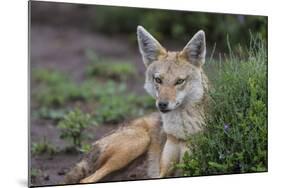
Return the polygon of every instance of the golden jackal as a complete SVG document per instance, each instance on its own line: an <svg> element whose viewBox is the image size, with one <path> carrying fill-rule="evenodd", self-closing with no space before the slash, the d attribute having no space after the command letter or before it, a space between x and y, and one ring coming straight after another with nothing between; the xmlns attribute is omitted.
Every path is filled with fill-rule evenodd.
<svg viewBox="0 0 281 188"><path fill-rule="evenodd" d="M83 183L96 182L100 180L108 174L124 167L143 153L147 152L148 160L148 168L147 173L152 178L156 178L168 176L172 174L173 164L180 162L184 154L188 149L186 142L187 136L198 132L203 129L204 121L204 105L207 95L208 83L202 67L205 61L206 48L205 41L205 35L203 31L198 31L182 50L183 51L175 52L167 51L158 41L141 26L138 26L137 33L139 48L144 63L146 67L146 77L144 87L149 94L156 100L156 106L160 112L143 117L133 121L128 125L97 141L93 144L93 148L65 177L65 183L75 183L79 182ZM161 144L164 139L164 144Z"/></svg>

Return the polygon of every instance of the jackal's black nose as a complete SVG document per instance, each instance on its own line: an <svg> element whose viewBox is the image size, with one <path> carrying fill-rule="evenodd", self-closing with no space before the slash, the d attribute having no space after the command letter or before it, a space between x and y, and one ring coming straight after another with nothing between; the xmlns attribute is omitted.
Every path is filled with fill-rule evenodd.
<svg viewBox="0 0 281 188"><path fill-rule="evenodd" d="M166 102L162 101L158 103L158 106L160 110L166 110L166 109L168 106L168 102Z"/></svg>

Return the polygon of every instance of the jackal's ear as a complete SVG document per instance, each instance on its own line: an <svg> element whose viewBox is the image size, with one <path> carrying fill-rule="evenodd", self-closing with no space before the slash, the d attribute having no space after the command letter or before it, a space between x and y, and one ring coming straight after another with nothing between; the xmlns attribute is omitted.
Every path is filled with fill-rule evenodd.
<svg viewBox="0 0 281 188"><path fill-rule="evenodd" d="M140 53L141 53L143 61L146 67L154 61L158 59L161 55L165 55L166 54L166 50L161 45L152 35L141 26L138 26L137 29L137 36Z"/></svg>
<svg viewBox="0 0 281 188"><path fill-rule="evenodd" d="M197 32L187 44L184 48L180 53L181 56L185 58L186 58L186 60L193 64L197 66L199 66L203 65L205 61L206 49L205 34L203 30L201 30Z"/></svg>

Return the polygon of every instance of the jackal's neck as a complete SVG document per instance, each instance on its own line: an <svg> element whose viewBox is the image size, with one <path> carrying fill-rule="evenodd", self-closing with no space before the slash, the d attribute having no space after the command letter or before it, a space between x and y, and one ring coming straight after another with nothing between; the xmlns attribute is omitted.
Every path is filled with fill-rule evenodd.
<svg viewBox="0 0 281 188"><path fill-rule="evenodd" d="M166 134L170 134L179 139L184 140L189 136L195 134L199 132L203 129L205 123L204 122L204 114L203 107L201 106L195 105L193 106L186 106L185 108L177 109L173 111L164 114L162 113L161 115L163 123L163 128Z"/></svg>

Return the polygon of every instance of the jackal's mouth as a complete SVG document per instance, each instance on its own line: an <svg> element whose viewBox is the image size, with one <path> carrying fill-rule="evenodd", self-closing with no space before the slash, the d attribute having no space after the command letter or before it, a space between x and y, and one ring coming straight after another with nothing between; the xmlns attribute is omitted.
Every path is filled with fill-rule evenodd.
<svg viewBox="0 0 281 188"><path fill-rule="evenodd" d="M159 110L163 113L166 113L172 111L170 110L164 109L166 110L162 109L164 110Z"/></svg>

